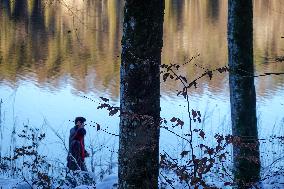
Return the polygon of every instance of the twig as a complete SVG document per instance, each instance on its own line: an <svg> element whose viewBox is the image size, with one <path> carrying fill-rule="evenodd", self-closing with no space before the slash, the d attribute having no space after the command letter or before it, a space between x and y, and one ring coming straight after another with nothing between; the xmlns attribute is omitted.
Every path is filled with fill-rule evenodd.
<svg viewBox="0 0 284 189"><path fill-rule="evenodd" d="M105 129L101 129L102 131L108 134L118 137L120 135L113 133L109 132Z"/></svg>
<svg viewBox="0 0 284 189"><path fill-rule="evenodd" d="M45 124L49 127L54 134L59 138L64 147L67 152L69 151L66 145L66 143L63 137L59 135L61 134L57 133L59 132L57 131L49 125L47 120L45 118L44 120Z"/></svg>
<svg viewBox="0 0 284 189"><path fill-rule="evenodd" d="M223 169L227 176L233 181L234 180L231 176L227 171L224 166L222 162L221 164Z"/></svg>
<svg viewBox="0 0 284 189"><path fill-rule="evenodd" d="M164 126L160 126L160 128L162 128L166 130L179 137L182 139L187 140L185 141L189 142L191 141L181 136L173 131L169 130L168 128Z"/></svg>
<svg viewBox="0 0 284 189"><path fill-rule="evenodd" d="M32 185L29 183L25 177L23 172L22 171L22 175L24 182L25 182L29 185L31 189L33 189Z"/></svg>
<svg viewBox="0 0 284 189"><path fill-rule="evenodd" d="M165 176L160 172L160 174L171 187L172 189L176 189L175 188L170 182L169 183L167 177Z"/></svg>
<svg viewBox="0 0 284 189"><path fill-rule="evenodd" d="M194 164L194 177L196 177L197 171L197 167L195 163L194 162L194 150L192 142L193 144L193 136L192 123L192 119L190 115L189 99L188 93L186 96L187 104L187 110L189 118L189 122L190 134L190 141L189 145L190 143L191 152L192 160Z"/></svg>
<svg viewBox="0 0 284 189"><path fill-rule="evenodd" d="M174 160L168 153L163 150L163 151L170 159L176 163L177 163L175 158ZM162 155L161 153L160 155Z"/></svg>
<svg viewBox="0 0 284 189"><path fill-rule="evenodd" d="M252 76L254 77L260 77L272 75L284 75L284 72L267 72L262 74L256 75Z"/></svg>
<svg viewBox="0 0 284 189"><path fill-rule="evenodd" d="M265 169L271 166L277 162L283 159L284 159L284 156L283 156L281 157L280 157L275 160L269 165L264 168Z"/></svg>
<svg viewBox="0 0 284 189"><path fill-rule="evenodd" d="M187 110L189 121L190 136L190 140L187 140L189 143L191 151L191 157L193 161L194 157L194 152L193 143L192 145L193 141L193 134L192 123L192 119L190 113L190 109L189 96L187 92L188 86L186 86L186 83L182 80L180 76L179 76L171 69L169 70L180 80L184 87L183 91L184 89L186 93ZM194 177L196 177L197 171L197 167L194 162Z"/></svg>

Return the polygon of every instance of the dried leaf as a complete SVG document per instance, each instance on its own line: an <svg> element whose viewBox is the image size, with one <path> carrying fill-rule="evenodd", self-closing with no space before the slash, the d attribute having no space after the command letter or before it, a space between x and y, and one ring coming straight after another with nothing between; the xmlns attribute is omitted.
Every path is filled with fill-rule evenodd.
<svg viewBox="0 0 284 189"><path fill-rule="evenodd" d="M109 102L109 99L102 97L100 97L102 101L103 100L105 102Z"/></svg>
<svg viewBox="0 0 284 189"><path fill-rule="evenodd" d="M118 109L116 108L111 109L109 112L110 117L111 116L115 115L118 111Z"/></svg>
<svg viewBox="0 0 284 189"><path fill-rule="evenodd" d="M200 124L201 122L201 118L199 116L197 119Z"/></svg>
<svg viewBox="0 0 284 189"><path fill-rule="evenodd" d="M177 122L176 126L180 125L181 127L185 124L184 123L182 120L178 119L177 118Z"/></svg>
<svg viewBox="0 0 284 189"><path fill-rule="evenodd" d="M100 104L97 108L98 109L100 109L110 107L110 105L105 103Z"/></svg>
<svg viewBox="0 0 284 189"><path fill-rule="evenodd" d="M182 158L187 155L188 155L189 151L182 151L180 155L181 155Z"/></svg>
<svg viewBox="0 0 284 189"><path fill-rule="evenodd" d="M197 115L197 112L196 111L192 109L192 115L194 119Z"/></svg>
<svg viewBox="0 0 284 189"><path fill-rule="evenodd" d="M213 155L214 151L214 149L210 148L207 150L207 152L209 155Z"/></svg>
<svg viewBox="0 0 284 189"><path fill-rule="evenodd" d="M221 154L219 157L219 161L222 161L223 159L226 160L226 156L225 153Z"/></svg>
<svg viewBox="0 0 284 189"><path fill-rule="evenodd" d="M169 121L174 122L178 119L176 117L172 117L174 118L170 118L172 119Z"/></svg>
<svg viewBox="0 0 284 189"><path fill-rule="evenodd" d="M187 83L187 81L186 77L182 76L179 77Z"/></svg>
<svg viewBox="0 0 284 189"><path fill-rule="evenodd" d="M96 127L97 125L97 131L101 130L100 129L100 126L97 122Z"/></svg>
<svg viewBox="0 0 284 189"><path fill-rule="evenodd" d="M163 78L164 82L165 82L170 74L171 73L165 73L163 76Z"/></svg>
<svg viewBox="0 0 284 189"><path fill-rule="evenodd" d="M201 129L199 133L199 134L202 138L203 140L205 138L205 134Z"/></svg>
<svg viewBox="0 0 284 189"><path fill-rule="evenodd" d="M207 71L207 75L209 76L210 80L211 80L213 76L213 72L211 71Z"/></svg>
<svg viewBox="0 0 284 189"><path fill-rule="evenodd" d="M225 181L224 186L228 186L232 184L230 182L226 182Z"/></svg>
<svg viewBox="0 0 284 189"><path fill-rule="evenodd" d="M216 152L220 151L221 149L222 151L222 147L219 145L217 146L216 147Z"/></svg>
<svg viewBox="0 0 284 189"><path fill-rule="evenodd" d="M201 117L201 115L200 111L197 111L198 116Z"/></svg>

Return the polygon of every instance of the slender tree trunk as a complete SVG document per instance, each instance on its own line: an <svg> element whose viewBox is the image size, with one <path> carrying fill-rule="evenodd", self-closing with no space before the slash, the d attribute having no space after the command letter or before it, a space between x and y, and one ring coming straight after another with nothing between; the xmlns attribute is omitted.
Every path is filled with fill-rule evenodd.
<svg viewBox="0 0 284 189"><path fill-rule="evenodd" d="M258 138L256 112L256 97L254 84L253 51L253 15L252 0L229 0L228 23L228 39L229 61L230 71L229 80L230 90L231 112L232 126L233 136L240 136L240 141L235 144L233 148L234 158L234 170L235 178L239 188L246 188L246 185L256 182L259 178L260 165L259 158L259 145L257 140Z"/></svg>
<svg viewBox="0 0 284 189"><path fill-rule="evenodd" d="M164 0L126 0L125 3L122 44L121 75L121 99L120 105L121 109L120 126L119 151L119 165L118 172L120 189L133 189L141 188L145 189L152 188L158 188L159 162L159 133L160 111L160 69L163 29Z"/></svg>

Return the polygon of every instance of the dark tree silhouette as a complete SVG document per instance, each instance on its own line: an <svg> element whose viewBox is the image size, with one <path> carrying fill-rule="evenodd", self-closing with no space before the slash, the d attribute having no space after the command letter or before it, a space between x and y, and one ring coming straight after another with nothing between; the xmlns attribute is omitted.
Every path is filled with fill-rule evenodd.
<svg viewBox="0 0 284 189"><path fill-rule="evenodd" d="M220 11L219 8L220 4L220 0L211 0L207 1L207 8L208 6L207 13L207 17L208 17L210 22L214 23L218 20Z"/></svg>
<svg viewBox="0 0 284 189"><path fill-rule="evenodd" d="M16 52L17 56L17 68L16 66L17 71L23 70L22 69L26 66L24 65L30 64L29 58L28 45L27 41L25 38L28 34L29 17L28 10L28 4L27 0L15 0L14 3L14 8L12 12L12 17L13 23L17 29L10 32L13 32L15 36L12 41L13 46L12 44L9 48L9 52Z"/></svg>
<svg viewBox="0 0 284 189"><path fill-rule="evenodd" d="M47 33L45 26L44 16L44 10L42 4L42 0L34 0L32 8L32 10L30 18L30 31L32 35L32 40L31 42L33 51L32 52L33 59L37 62L43 59L46 59L46 52L48 47L47 40L48 40ZM58 67L60 67L61 66L56 64L60 64L60 61L56 61L55 65L54 66L56 71L58 72Z"/></svg>
<svg viewBox="0 0 284 189"><path fill-rule="evenodd" d="M164 0L145 0L141 1L131 0L125 0L123 32L122 42L121 73L121 97L120 101L121 115L120 119L119 158L118 157L119 165L118 172L120 189L137 188L158 188L159 162L159 133L160 111L160 70L161 56L163 29Z"/></svg>
<svg viewBox="0 0 284 189"><path fill-rule="evenodd" d="M31 28L34 33L37 32L35 33L45 32L44 12L42 5L42 1L40 0L35 0L33 3L33 5L31 15L31 19L30 17L31 23Z"/></svg>
<svg viewBox="0 0 284 189"><path fill-rule="evenodd" d="M20 21L27 20L28 16L28 7L27 0L15 0L15 6L14 10L13 17L16 21Z"/></svg>
<svg viewBox="0 0 284 189"><path fill-rule="evenodd" d="M257 139L258 135L257 129L256 108L256 97L254 84L253 51L253 15L252 0L229 0L228 19L228 42L229 64L230 69L229 80L230 90L231 112L232 126L233 136L240 136L240 141L235 143L233 148L234 158L234 175L239 188L246 188L244 185L252 183L259 179L260 164L259 161L259 147Z"/></svg>
<svg viewBox="0 0 284 189"><path fill-rule="evenodd" d="M0 15L2 18L3 14L5 14L9 17L11 16L10 13L11 15L10 2L9 0L0 0Z"/></svg>

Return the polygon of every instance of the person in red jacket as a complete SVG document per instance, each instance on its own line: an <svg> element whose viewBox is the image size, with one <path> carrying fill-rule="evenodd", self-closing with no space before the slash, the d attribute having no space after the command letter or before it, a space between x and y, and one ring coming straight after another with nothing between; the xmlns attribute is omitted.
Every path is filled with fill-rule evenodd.
<svg viewBox="0 0 284 189"><path fill-rule="evenodd" d="M87 171L87 169L84 161L87 154L85 153L84 138L86 131L84 128L79 128L73 138L73 139L70 144L70 149L69 154L67 160L67 167L71 170L78 170Z"/></svg>
<svg viewBox="0 0 284 189"><path fill-rule="evenodd" d="M69 142L69 152L70 150L70 146L73 139L76 133L79 128L84 128L84 127L86 120L84 117L76 117L74 123L75 121L75 126L70 129Z"/></svg>

